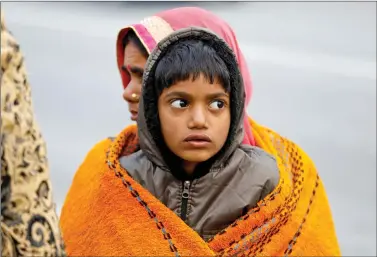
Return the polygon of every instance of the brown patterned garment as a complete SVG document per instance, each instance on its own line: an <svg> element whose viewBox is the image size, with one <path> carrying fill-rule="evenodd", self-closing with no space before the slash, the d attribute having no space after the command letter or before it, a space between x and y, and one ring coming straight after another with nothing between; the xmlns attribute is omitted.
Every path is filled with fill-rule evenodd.
<svg viewBox="0 0 377 257"><path fill-rule="evenodd" d="M1 228L2 250L1 256L64 256L63 244L58 224L58 219L52 197L52 192L46 153L46 146L34 117L31 99L31 90L27 78L23 57L18 44L15 39L5 26L3 11L1 11L1 142Z"/></svg>

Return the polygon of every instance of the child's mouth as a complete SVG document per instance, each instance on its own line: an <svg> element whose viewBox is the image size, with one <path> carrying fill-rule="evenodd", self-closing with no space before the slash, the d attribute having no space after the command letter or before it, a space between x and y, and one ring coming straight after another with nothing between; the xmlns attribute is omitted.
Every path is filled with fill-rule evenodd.
<svg viewBox="0 0 377 257"><path fill-rule="evenodd" d="M205 134L191 134L185 138L184 141L187 144L191 146L196 148L200 148L208 146L211 142L211 140L209 136Z"/></svg>

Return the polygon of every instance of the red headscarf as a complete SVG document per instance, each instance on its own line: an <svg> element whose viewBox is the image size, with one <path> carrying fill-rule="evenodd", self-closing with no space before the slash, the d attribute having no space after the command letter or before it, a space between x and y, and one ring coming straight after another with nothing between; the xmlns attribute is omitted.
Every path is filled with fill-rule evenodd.
<svg viewBox="0 0 377 257"><path fill-rule="evenodd" d="M149 54L153 51L154 48L160 40L176 30L192 26L201 27L206 28L214 32L225 40L235 53L244 82L246 97L245 106L244 129L245 133L243 142L244 144L255 145L255 141L251 131L251 127L249 123L246 108L250 101L252 93L252 85L249 71L244 57L240 49L234 32L230 26L223 20L218 17L214 14L206 10L196 7L182 7L164 11L153 16L145 19L138 24L131 25L124 28L119 32L117 40L117 61L124 88L128 85L130 79L127 73L122 70L124 58L124 51L122 43L122 40L131 28L139 38Z"/></svg>

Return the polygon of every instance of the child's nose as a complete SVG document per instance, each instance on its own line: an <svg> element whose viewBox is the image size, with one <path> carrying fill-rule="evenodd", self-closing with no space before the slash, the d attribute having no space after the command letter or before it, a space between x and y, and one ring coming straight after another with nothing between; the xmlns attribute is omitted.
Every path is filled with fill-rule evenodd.
<svg viewBox="0 0 377 257"><path fill-rule="evenodd" d="M205 128L207 125L207 117L206 111L204 108L200 107L195 107L197 108L192 108L191 117L189 124L189 128L192 129L197 128L195 129L201 128Z"/></svg>

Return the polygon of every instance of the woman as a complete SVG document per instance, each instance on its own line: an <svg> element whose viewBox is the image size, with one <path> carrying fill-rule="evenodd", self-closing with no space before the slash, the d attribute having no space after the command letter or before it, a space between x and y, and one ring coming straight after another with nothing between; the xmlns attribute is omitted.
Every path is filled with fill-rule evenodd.
<svg viewBox="0 0 377 257"><path fill-rule="evenodd" d="M262 255L279 256L283 255L320 256L338 256L340 253L330 209L323 185L310 158L294 143L271 130L259 125L255 121L249 120L256 146L274 156L279 168L280 180L274 191L258 202L257 207L248 210L229 226L209 239L204 239L180 219L178 215L164 205L142 186L143 182L138 183L131 177L120 163L120 158L133 153L139 148L139 140L136 126L131 126L122 131L115 140L107 139L97 144L89 153L76 174L62 210L61 225L68 255L86 256L93 255L114 256L135 255L133 256L161 255L192 256L239 255L248 256ZM148 60L153 60L160 50L156 50ZM145 72L144 81L150 73ZM126 67L130 72L132 67Z"/></svg>
<svg viewBox="0 0 377 257"><path fill-rule="evenodd" d="M1 237L2 241L1 256L65 256L63 244L59 229L57 216L55 210L55 205L52 198L52 192L46 153L46 147L45 143L35 119L31 101L31 91L27 76L22 52L16 40L5 26L3 10L1 16Z"/></svg>
<svg viewBox="0 0 377 257"><path fill-rule="evenodd" d="M234 52L241 70L242 75L244 82L246 97L245 107L249 104L252 93L252 85L249 71L244 57L240 49L234 32L230 26L223 20L212 13L203 9L195 7L182 7L173 9L159 13L154 16L146 18L140 23L125 27L119 32L116 45L117 59L117 63L121 76L124 89L123 97L128 102L132 120L136 121L137 117L139 96L141 92L141 81L143 68L150 53L161 39L178 29L194 26L208 28L224 39ZM245 135L243 143L253 145L255 145L255 143L247 117L246 115L244 121L245 131ZM127 37L129 32L131 36Z"/></svg>

